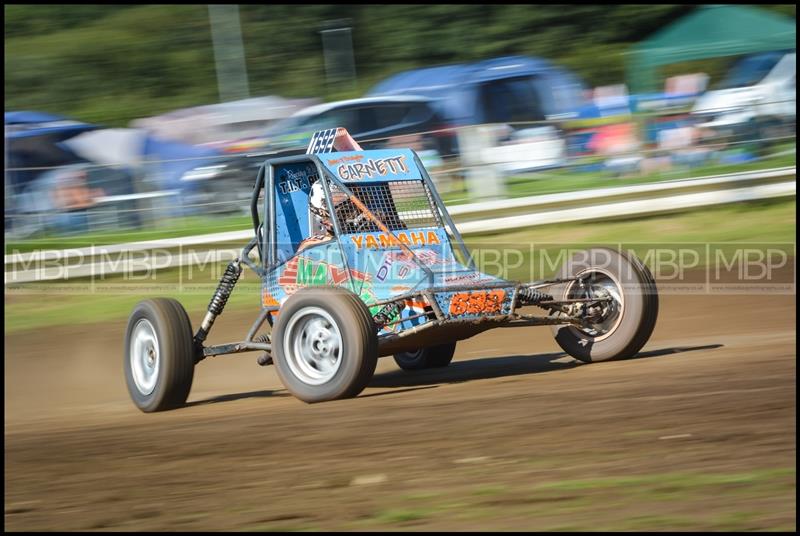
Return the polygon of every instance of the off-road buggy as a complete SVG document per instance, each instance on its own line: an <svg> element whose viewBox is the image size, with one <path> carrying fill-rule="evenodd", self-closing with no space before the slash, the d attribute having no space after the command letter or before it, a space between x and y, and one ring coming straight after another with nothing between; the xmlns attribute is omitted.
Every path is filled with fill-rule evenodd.
<svg viewBox="0 0 800 536"><path fill-rule="evenodd" d="M128 389L135 404L145 413L179 407L186 402L192 383L195 364L210 356L259 350L259 365L274 364L285 388L302 401L317 402L357 396L372 379L378 357L391 355L405 371L447 366L453 358L457 342L494 327L549 325L563 351L582 361L593 362L633 356L645 345L655 326L659 299L652 273L632 254L601 247L570 254L554 279L523 283L501 279L478 271L429 176L414 151L407 149L362 150L342 128L315 133L307 154L268 160L259 169L251 200L254 235L236 260L229 263L196 333L185 310L177 300L161 298L140 301L130 317L126 333L124 367ZM204 344L243 270L245 264L259 276L262 286L260 313L242 341L209 346ZM315 194L318 211L309 203ZM259 333L267 322L268 333Z"/></svg>

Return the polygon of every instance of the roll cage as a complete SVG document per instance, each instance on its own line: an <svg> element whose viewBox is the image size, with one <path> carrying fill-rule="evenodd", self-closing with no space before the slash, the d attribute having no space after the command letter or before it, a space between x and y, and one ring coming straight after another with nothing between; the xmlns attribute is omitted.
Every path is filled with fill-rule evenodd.
<svg viewBox="0 0 800 536"><path fill-rule="evenodd" d="M328 170L317 154L306 154L266 160L259 169L251 199L251 214L255 236L245 248L242 259L246 259L253 247L257 248L260 261L259 267L246 260L248 265L261 275L283 262L278 259L276 248L277 243L275 219L276 207L275 185L276 169L289 164L309 163L313 165L324 192L329 214L336 214L331 185L343 194L368 218L383 232L397 239L396 226L386 223L367 206L362 198L353 189L360 187L360 182L341 180ZM418 170L434 216L446 231L449 238L454 238L465 265L471 269L477 270L473 259L466 247L431 179L416 153L412 151L414 163ZM419 259L412 249L397 240L398 246L433 280L433 274L429 267ZM343 232L341 223L337 217L331 217L335 238L342 247L341 238ZM264 191L263 208L264 220L259 217L259 201ZM345 267L349 275L349 267Z"/></svg>

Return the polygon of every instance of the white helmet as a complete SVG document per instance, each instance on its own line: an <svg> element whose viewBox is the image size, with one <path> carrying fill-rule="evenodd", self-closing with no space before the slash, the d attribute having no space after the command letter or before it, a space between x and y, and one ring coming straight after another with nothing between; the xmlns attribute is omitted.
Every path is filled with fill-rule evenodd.
<svg viewBox="0 0 800 536"><path fill-rule="evenodd" d="M347 200L343 194L332 194L335 212L340 221L346 223L347 232L356 232L369 230L366 226L369 222L368 218L350 202ZM327 206L323 187L320 181L316 181L312 186L309 192L309 208L312 214L320 218L322 226L328 231L332 233L333 227ZM337 202L337 197L344 198Z"/></svg>
<svg viewBox="0 0 800 536"><path fill-rule="evenodd" d="M312 186L309 192L309 206L312 212L313 213L323 218L328 218L329 216L325 200L324 191L321 182L317 181Z"/></svg>

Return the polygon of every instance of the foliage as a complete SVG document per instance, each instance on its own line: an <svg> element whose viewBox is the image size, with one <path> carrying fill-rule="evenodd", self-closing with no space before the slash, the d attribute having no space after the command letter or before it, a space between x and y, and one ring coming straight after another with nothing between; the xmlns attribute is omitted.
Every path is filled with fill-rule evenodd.
<svg viewBox="0 0 800 536"><path fill-rule="evenodd" d="M508 54L542 56L575 70L591 86L625 81L625 55L629 46L689 12L694 6L680 5L312 5L249 5L239 7L251 95L277 94L288 97L322 97L328 100L360 96L377 81L405 69L437 64L473 61ZM212 103L219 100L215 64L207 5L5 5L5 45L6 110L30 109L59 113L112 126L123 126L135 118L161 113L180 107ZM328 21L347 19L352 29L357 78L355 85L327 84L320 31ZM794 17L793 5L766 5L769 9Z"/></svg>

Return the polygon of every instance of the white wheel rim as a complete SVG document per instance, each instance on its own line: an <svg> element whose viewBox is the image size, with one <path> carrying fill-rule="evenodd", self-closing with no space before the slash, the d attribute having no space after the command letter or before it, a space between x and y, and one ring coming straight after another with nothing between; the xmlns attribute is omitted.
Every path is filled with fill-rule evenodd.
<svg viewBox="0 0 800 536"><path fill-rule="evenodd" d="M575 277L578 278L593 273L602 275L597 280L588 282L590 288L595 296L598 290L603 291L613 299L609 304L610 310L602 322L594 324L595 329L591 330L570 326L581 334L591 336L596 343L610 337L618 327L623 317L625 302L621 286L615 277L605 270L596 268L588 268L578 273ZM576 282L572 282L567 289L566 298L585 297L574 294Z"/></svg>
<svg viewBox="0 0 800 536"><path fill-rule="evenodd" d="M331 380L339 370L342 362L342 336L339 328L330 314L318 307L305 307L294 314L286 327L283 343L284 354L288 365L293 375L302 382L311 385L321 385Z"/></svg>
<svg viewBox="0 0 800 536"><path fill-rule="evenodd" d="M152 393L156 386L160 365L159 345L155 330L151 322L146 319L140 319L134 327L129 350L131 371L136 388L141 394L146 396Z"/></svg>

